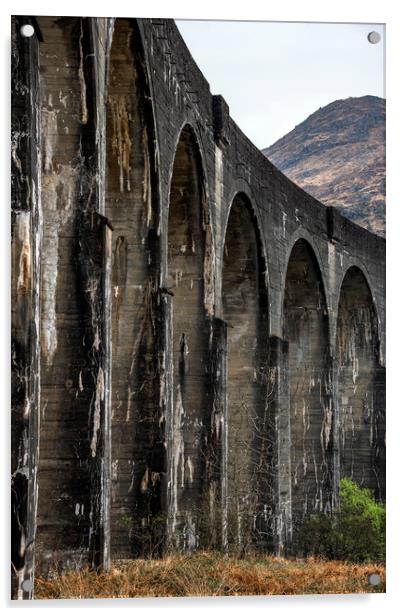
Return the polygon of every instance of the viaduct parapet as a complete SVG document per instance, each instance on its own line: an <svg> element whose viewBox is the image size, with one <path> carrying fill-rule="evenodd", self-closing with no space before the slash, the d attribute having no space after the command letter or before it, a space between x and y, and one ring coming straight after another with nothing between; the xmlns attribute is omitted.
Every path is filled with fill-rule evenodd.
<svg viewBox="0 0 402 616"><path fill-rule="evenodd" d="M241 551L250 547L276 553L292 550L292 535L297 524L311 513L337 509L340 477L348 476L385 499L385 241L352 223L304 192L274 167L237 127L222 96L212 94L172 20L16 16L12 20L12 555L14 597L31 598L32 592L21 585L35 573L89 565L108 567L110 559L206 548ZM28 22L35 27L34 37L22 38L19 27Z"/></svg>

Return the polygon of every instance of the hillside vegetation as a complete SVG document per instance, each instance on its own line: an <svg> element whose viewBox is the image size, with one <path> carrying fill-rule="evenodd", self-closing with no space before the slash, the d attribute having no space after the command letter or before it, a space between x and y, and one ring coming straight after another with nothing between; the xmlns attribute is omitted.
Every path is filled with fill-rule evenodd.
<svg viewBox="0 0 402 616"><path fill-rule="evenodd" d="M385 100L374 95L335 101L319 109L282 138L262 151L272 163L303 189L327 205L335 206L347 217L362 226L385 237Z"/></svg>

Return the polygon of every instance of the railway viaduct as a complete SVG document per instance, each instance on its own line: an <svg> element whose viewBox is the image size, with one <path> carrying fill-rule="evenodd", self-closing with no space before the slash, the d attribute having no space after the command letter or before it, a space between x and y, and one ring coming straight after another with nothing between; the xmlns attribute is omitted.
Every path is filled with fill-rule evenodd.
<svg viewBox="0 0 402 616"><path fill-rule="evenodd" d="M348 476L385 499L385 240L352 223L304 192L272 165L233 122L224 98L211 92L172 20L15 16L12 21L12 559L14 597L32 597L23 580L33 580L34 573L88 565L108 567L110 559L208 547L236 551L251 547L278 553L292 549L292 531L307 514L336 509L341 476ZM36 34L23 39L19 28L30 22Z"/></svg>

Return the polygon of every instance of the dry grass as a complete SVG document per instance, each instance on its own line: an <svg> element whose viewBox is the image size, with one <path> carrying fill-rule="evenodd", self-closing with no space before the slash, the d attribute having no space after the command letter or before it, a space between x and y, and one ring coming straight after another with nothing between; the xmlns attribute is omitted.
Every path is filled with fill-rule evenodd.
<svg viewBox="0 0 402 616"><path fill-rule="evenodd" d="M315 559L293 560L257 556L239 560L214 553L205 552L194 555L180 555L168 557L162 560L137 560L113 563L110 572L97 573L89 570L69 573L49 579L37 578L35 599L164 597L199 596L268 595L281 594L285 595L308 594L385 592L385 566L363 565ZM381 575L381 584L375 588L368 584L368 575L375 571Z"/></svg>

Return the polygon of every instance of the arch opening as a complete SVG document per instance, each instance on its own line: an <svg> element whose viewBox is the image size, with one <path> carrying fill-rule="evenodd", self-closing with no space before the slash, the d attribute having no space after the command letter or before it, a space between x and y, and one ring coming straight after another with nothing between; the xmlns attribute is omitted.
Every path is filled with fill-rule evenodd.
<svg viewBox="0 0 402 616"><path fill-rule="evenodd" d="M353 267L347 271L342 284L339 299L336 344L336 354L338 370L339 440L340 458L340 476L352 478L358 485L372 489L378 499L385 498L385 432L384 399L385 394L384 371L379 364L379 349L378 322L371 292L365 277L359 268Z"/></svg>
<svg viewBox="0 0 402 616"><path fill-rule="evenodd" d="M305 515L318 511L328 511L331 505L331 459L333 432L333 401L331 396L328 316L324 289L320 271L316 258L309 244L304 240L298 240L294 246L289 259L286 277L283 310L283 336L288 342L288 373L290 428L290 455L292 514L293 522L297 524Z"/></svg>
<svg viewBox="0 0 402 616"><path fill-rule="evenodd" d="M188 125L183 128L176 151L171 181L168 226L167 285L172 298L171 338L172 342L173 402L173 415L171 441L171 499L170 518L171 537L174 542L182 542L176 547L193 549L200 544L200 525L205 514L202 508L205 474L205 456L203 452L208 421L207 396L208 344L208 330L206 320L204 278L204 262L206 246L206 207L205 188L199 149L193 130Z"/></svg>
<svg viewBox="0 0 402 616"><path fill-rule="evenodd" d="M231 207L224 244L222 278L222 301L223 315L227 328L227 528L229 548L241 548L251 543L268 543L270 515L272 506L270 476L270 429L268 417L267 389L268 303L264 276L265 270L260 239L250 203L244 195L240 194L235 197Z"/></svg>
<svg viewBox="0 0 402 616"><path fill-rule="evenodd" d="M111 395L112 419L112 486L111 513L112 557L127 558L139 555L152 549L154 523L150 520L161 511L161 473L163 469L163 440L157 415L159 407L157 400L158 385L153 326L156 281L155 210L156 193L152 179L155 175L150 148L153 136L149 95L143 70L142 49L139 32L134 20L116 18L110 55L106 120L106 188L105 213L113 228L112 247L112 312L111 319L112 353Z"/></svg>

